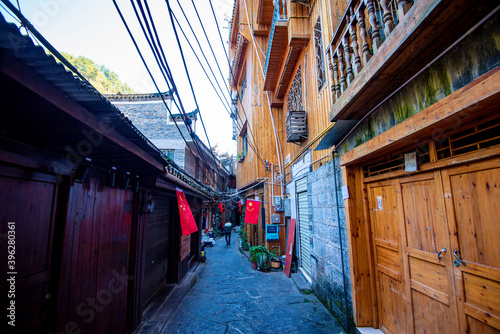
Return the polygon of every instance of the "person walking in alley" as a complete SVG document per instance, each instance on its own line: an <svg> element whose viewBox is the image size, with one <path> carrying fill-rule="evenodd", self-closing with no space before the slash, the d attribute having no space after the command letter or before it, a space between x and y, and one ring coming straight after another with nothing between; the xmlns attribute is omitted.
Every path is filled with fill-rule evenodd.
<svg viewBox="0 0 500 334"><path fill-rule="evenodd" d="M230 245L231 233L232 225L231 221L228 221L224 226L225 235L226 245Z"/></svg>

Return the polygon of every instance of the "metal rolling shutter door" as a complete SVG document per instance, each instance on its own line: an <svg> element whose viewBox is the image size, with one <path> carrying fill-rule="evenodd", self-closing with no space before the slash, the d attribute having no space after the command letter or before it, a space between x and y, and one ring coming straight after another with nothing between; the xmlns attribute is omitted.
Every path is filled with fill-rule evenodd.
<svg viewBox="0 0 500 334"><path fill-rule="evenodd" d="M307 196L307 177L297 181L296 185L298 200L298 207L300 242L301 266L308 275L311 271L310 244L310 239L309 218Z"/></svg>

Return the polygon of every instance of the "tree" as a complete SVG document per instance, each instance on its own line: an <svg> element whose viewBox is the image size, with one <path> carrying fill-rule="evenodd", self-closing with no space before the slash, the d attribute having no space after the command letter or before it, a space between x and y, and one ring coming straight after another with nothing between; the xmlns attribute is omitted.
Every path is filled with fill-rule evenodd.
<svg viewBox="0 0 500 334"><path fill-rule="evenodd" d="M101 94L116 94L120 93L125 94L131 94L136 92L126 84L121 82L117 74L107 68L103 65L99 65L92 61L92 60L82 56L75 57L67 53L61 52L61 54L91 83Z"/></svg>

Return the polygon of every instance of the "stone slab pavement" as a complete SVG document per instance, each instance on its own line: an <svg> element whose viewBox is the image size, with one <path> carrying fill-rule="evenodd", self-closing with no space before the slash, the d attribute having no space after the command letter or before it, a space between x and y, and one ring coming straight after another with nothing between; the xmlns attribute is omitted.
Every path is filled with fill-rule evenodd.
<svg viewBox="0 0 500 334"><path fill-rule="evenodd" d="M223 238L217 240L215 246L205 248L207 261L198 267L198 277L196 283L189 291L164 323L159 323L155 331L162 333L274 333L345 333L341 327L314 294L302 294L292 280L282 272L270 272L264 273L251 268L251 264L239 250L239 236L234 232L231 239L232 243L228 246ZM161 319L161 315L157 315L156 319Z"/></svg>

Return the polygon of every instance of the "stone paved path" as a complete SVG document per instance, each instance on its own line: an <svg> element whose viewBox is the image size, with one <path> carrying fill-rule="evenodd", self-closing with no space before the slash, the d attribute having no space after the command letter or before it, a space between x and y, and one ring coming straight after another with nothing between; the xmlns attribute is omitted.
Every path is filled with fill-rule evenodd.
<svg viewBox="0 0 500 334"><path fill-rule="evenodd" d="M238 247L239 239L237 234L233 233L231 240L232 244L227 247L223 238L219 239L214 247L206 247L207 261L198 281L185 297L168 323L163 326L161 333L321 333L345 333L332 316L313 294L301 294L295 285L292 279L286 277L283 272L273 272L263 273L251 268L251 264L244 255L240 253Z"/></svg>

